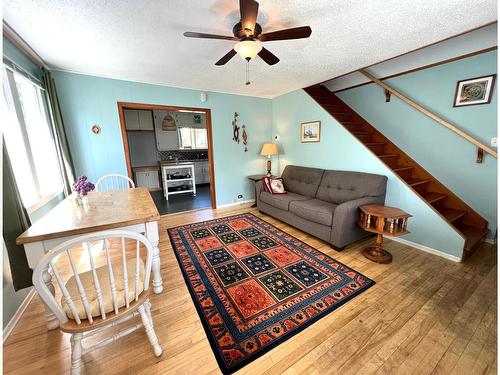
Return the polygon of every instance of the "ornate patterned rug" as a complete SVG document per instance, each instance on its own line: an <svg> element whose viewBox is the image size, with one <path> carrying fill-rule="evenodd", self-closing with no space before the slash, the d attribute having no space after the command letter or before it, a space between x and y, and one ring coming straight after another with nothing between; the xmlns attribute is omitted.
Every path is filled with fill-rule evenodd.
<svg viewBox="0 0 500 375"><path fill-rule="evenodd" d="M291 337L373 285L374 281L251 214L242 214L168 229L172 245L186 282L221 370L226 374L232 373Z"/></svg>

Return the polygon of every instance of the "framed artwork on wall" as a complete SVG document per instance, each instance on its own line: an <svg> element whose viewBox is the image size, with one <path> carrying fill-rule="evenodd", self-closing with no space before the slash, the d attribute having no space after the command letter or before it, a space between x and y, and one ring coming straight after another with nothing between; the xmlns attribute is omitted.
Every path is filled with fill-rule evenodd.
<svg viewBox="0 0 500 375"><path fill-rule="evenodd" d="M487 104L491 102L496 75L496 74L487 76L479 77L458 81L456 89L453 107L468 106L472 105Z"/></svg>
<svg viewBox="0 0 500 375"><path fill-rule="evenodd" d="M315 122L311 122L301 123L301 142L319 142L320 140L320 134L321 122L319 121L313 121Z"/></svg>

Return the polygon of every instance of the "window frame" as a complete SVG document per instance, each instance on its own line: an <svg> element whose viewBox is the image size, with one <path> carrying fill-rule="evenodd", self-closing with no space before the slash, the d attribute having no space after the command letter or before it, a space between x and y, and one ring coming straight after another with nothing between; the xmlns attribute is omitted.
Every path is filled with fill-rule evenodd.
<svg viewBox="0 0 500 375"><path fill-rule="evenodd" d="M178 132L179 148L183 150L204 150L208 149L208 132L206 128L196 127L190 127L186 126L184 127L180 127L178 128ZM196 142L196 140L195 131L199 129L200 130L205 130L206 146L207 147L197 147ZM182 141L182 137L181 133L182 129L189 129L190 143L191 147L186 148Z"/></svg>
<svg viewBox="0 0 500 375"><path fill-rule="evenodd" d="M38 197L37 201L26 208L28 214L31 214L59 195L64 193L64 184L57 146L57 141L54 132L51 116L46 98L44 94L45 90L42 86L29 75L11 66L4 61L3 67L4 83L2 88L7 101L11 101L22 137L24 148L26 152L31 175L33 180ZM59 181L59 186L57 190L44 195L40 193L40 180L35 165L33 152L29 138L26 121L25 119L15 78L15 74L19 74L23 78L27 80L37 89L36 96L39 108L43 113L57 160L57 166Z"/></svg>

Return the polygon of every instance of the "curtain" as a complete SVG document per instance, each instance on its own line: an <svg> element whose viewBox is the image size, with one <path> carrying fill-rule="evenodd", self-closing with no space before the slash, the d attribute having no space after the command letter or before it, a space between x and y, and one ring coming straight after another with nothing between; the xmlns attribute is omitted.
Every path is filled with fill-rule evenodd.
<svg viewBox="0 0 500 375"><path fill-rule="evenodd" d="M17 188L11 164L6 149L5 142L3 142L3 236L7 250L13 281L13 286L16 291L27 287L32 286L32 271L29 267L24 247L16 244L16 238L21 234L28 229L31 224L27 213L22 203L20 195Z"/></svg>
<svg viewBox="0 0 500 375"><path fill-rule="evenodd" d="M54 130L56 142L56 147L60 162L64 183L64 191L66 197L71 193L71 186L75 180L74 167L69 148L58 98L55 83L50 73L47 69L43 68L45 88L45 90Z"/></svg>

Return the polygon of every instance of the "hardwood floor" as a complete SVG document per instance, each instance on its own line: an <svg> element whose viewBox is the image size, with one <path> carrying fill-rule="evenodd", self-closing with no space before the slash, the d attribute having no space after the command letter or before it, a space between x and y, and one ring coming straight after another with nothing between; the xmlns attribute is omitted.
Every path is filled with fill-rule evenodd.
<svg viewBox="0 0 500 375"><path fill-rule="evenodd" d="M375 280L376 285L240 370L237 374L384 374L388 373L451 374L495 374L497 370L497 269L496 246L483 244L466 264L459 264L389 240L384 245L393 253L393 264L381 265L370 262L360 254L360 250L375 239L370 239L348 247L340 253L333 250L325 243L257 211L246 207L235 209L207 210L177 214L163 217L160 223L160 246L164 292L151 298L155 329L164 351L161 358L155 358L144 331L139 330L116 343L83 356L87 374L221 374L174 255L166 233L168 227L244 212L251 212ZM70 364L69 336L58 331L46 332L41 301L35 296L15 329L4 344L4 374L51 374L68 373Z"/></svg>

